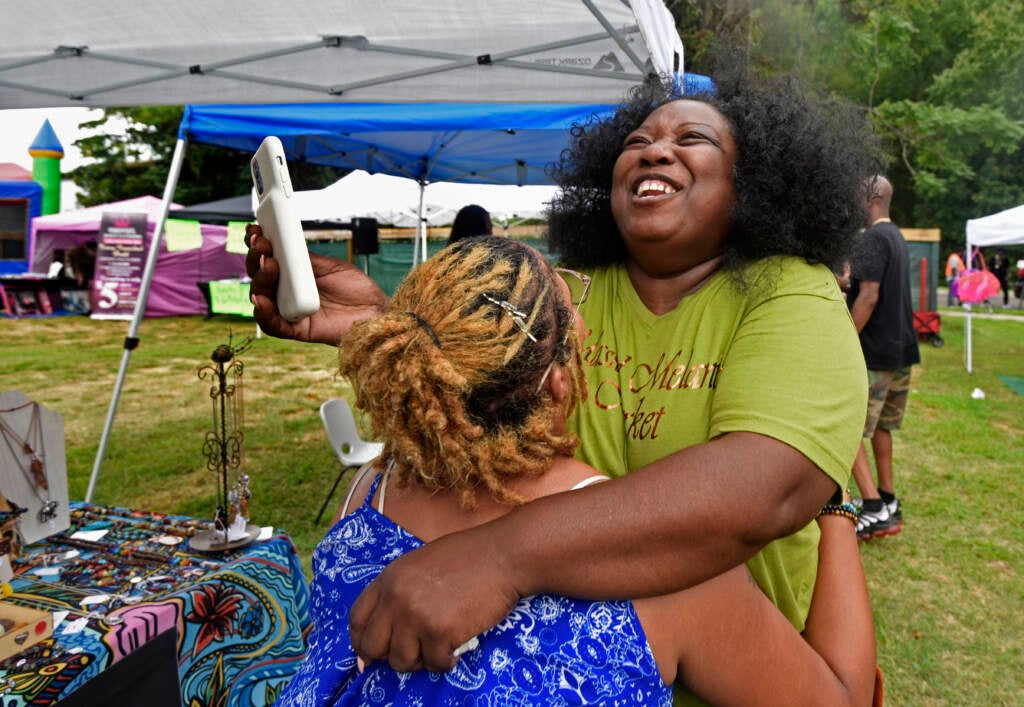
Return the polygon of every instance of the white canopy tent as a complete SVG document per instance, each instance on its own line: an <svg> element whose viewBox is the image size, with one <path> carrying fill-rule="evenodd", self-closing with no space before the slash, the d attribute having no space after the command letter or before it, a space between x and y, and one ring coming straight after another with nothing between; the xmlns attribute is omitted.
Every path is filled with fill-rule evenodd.
<svg viewBox="0 0 1024 707"><path fill-rule="evenodd" d="M1010 245L1024 243L1024 204L997 213L975 219L968 220L966 224L966 252L971 255L975 248L987 246ZM972 305L966 304L967 314L965 336L966 355L965 366L968 373L972 373ZM965 258L965 263L973 259Z"/></svg>
<svg viewBox="0 0 1024 707"><path fill-rule="evenodd" d="M547 207L558 191L557 187L550 185L533 185L518 187L495 185L467 184L448 182L435 182L427 186L426 193L430 203L446 209L449 215L434 219L440 224L450 223L460 208L467 204L478 204L488 211L495 226L506 228L522 220L544 218Z"/></svg>
<svg viewBox="0 0 1024 707"><path fill-rule="evenodd" d="M975 247L1019 244L1024 243L1024 204L991 215L975 219L968 220L966 224L966 240L968 249Z"/></svg>
<svg viewBox="0 0 1024 707"><path fill-rule="evenodd" d="M403 228L416 228L419 223L418 208L420 185L414 180L381 173L370 174L362 170L355 170L336 183L321 189L296 191L294 197L299 216L303 221L348 222L357 217L372 217L382 224ZM557 187L550 185L535 185L525 186L434 182L426 185L427 196L422 218L432 227L450 225L459 209L466 204L478 204L488 210L495 225L506 228L524 219L543 219L549 203L557 192ZM191 206L172 212L174 218L192 219L208 223L223 223L254 220L257 200L253 191L244 195Z"/></svg>
<svg viewBox="0 0 1024 707"><path fill-rule="evenodd" d="M362 170L355 170L330 186L317 190L295 192L296 207L303 220L322 221L349 221L356 217L374 217L381 223L401 227L417 227L420 222L420 185L415 180L381 173L370 174ZM515 186L442 182L433 182L425 186L422 218L429 226L442 226L451 224L457 211L466 204L478 204L489 212L496 226L506 227L519 220L542 218L547 205L557 192L557 187L550 185Z"/></svg>
<svg viewBox="0 0 1024 707"><path fill-rule="evenodd" d="M403 228L419 226L420 185L414 180L381 173L371 174L362 170L355 170L333 184L321 189L295 192L296 209L304 221L349 221L357 217L371 217L381 223ZM444 207L435 205L425 200L423 207L423 219L430 225L435 225L436 220L445 211ZM257 200L253 192L253 209Z"/></svg>
<svg viewBox="0 0 1024 707"><path fill-rule="evenodd" d="M374 3L357 0L298 0L286 3L263 0L180 0L171 4L154 0L95 0L86 4L57 0L0 0L0 14L9 30L0 49L0 108L223 103L489 101L512 102L612 102L651 69L668 74L682 69L682 47L670 15L660 0L515 0L449 0L437 3L396 0Z"/></svg>
<svg viewBox="0 0 1024 707"><path fill-rule="evenodd" d="M506 3L489 0L447 0L441 4L407 0L371 4L360 0L297 0L288 4L263 0L180 0L171 4L158 0L95 0L87 4L53 0L0 0L0 14L9 30L0 49L0 109L66 106L180 105L201 103L402 102L534 102L615 103L648 73L683 75L683 47L663 0L518 0ZM136 347L158 249L186 147L180 138L176 147L133 318L85 500L91 500L132 350Z"/></svg>

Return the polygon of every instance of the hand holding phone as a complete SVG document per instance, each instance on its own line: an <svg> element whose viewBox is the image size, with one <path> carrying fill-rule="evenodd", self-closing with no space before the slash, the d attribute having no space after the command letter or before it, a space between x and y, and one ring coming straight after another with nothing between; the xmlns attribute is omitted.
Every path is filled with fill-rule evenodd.
<svg viewBox="0 0 1024 707"><path fill-rule="evenodd" d="M295 208L293 192L282 143L276 136L267 136L251 160L251 172L258 199L256 217L263 233L273 243L273 255L281 267L277 290L277 307L282 316L293 323L318 312L320 301L300 219Z"/></svg>

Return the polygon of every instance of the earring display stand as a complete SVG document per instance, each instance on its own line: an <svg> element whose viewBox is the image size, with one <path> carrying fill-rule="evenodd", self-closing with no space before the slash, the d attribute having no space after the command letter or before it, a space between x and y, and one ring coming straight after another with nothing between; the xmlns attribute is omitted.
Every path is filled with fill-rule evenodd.
<svg viewBox="0 0 1024 707"><path fill-rule="evenodd" d="M16 391L0 392L0 434L4 438L0 445L0 492L11 503L28 510L18 519L18 532L24 544L29 544L68 529L70 524L64 429L62 416Z"/></svg>
<svg viewBox="0 0 1024 707"><path fill-rule="evenodd" d="M224 552L246 547L257 539L261 531L260 527L251 523L246 525L246 534L242 537L232 541L224 541L224 532L216 529L208 529L197 532L194 536L189 539L189 546L192 550L203 553L212 552Z"/></svg>
<svg viewBox="0 0 1024 707"><path fill-rule="evenodd" d="M207 468L215 474L217 486L217 506L212 527L197 533L190 539L190 547L199 552L220 552L242 548L254 541L260 533L259 526L249 523L249 502L251 494L248 485L249 478L241 470L244 460L243 403L243 363L236 357L252 343L250 337L237 346L229 344L217 346L211 355L212 364L201 367L198 371L198 378L212 382L209 393L212 404L213 429L207 433L203 449L204 454L207 458ZM229 471L236 471L239 478L233 487L229 485Z"/></svg>

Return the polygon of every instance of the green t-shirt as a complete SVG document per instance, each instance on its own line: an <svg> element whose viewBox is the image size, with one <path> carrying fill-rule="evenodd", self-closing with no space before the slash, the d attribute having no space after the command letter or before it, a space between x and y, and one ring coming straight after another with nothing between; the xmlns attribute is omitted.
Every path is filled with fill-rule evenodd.
<svg viewBox="0 0 1024 707"><path fill-rule="evenodd" d="M587 399L570 424L581 440L578 457L612 476L628 473L681 449L733 431L748 431L775 438L799 450L845 489L862 433L867 397L866 370L855 328L831 270L794 258L770 258L750 266L746 274L750 285L741 292L729 273L716 272L702 288L683 299L673 311L657 317L646 308L634 290L623 265L594 270L590 295L582 310L587 330L582 355L589 389ZM818 528L814 522L793 535L773 542L747 563L761 587L799 631L803 628L816 579Z"/></svg>

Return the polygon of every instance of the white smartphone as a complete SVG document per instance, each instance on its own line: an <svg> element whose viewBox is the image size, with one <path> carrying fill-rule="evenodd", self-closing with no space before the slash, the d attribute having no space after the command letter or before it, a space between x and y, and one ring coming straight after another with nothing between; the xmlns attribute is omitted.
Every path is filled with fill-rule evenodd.
<svg viewBox="0 0 1024 707"><path fill-rule="evenodd" d="M277 294L277 307L283 317L294 323L319 311L320 302L300 218L295 207L293 192L282 143L276 136L267 136L251 160L251 172L258 199L256 218L264 235L273 243L273 255L280 266Z"/></svg>

